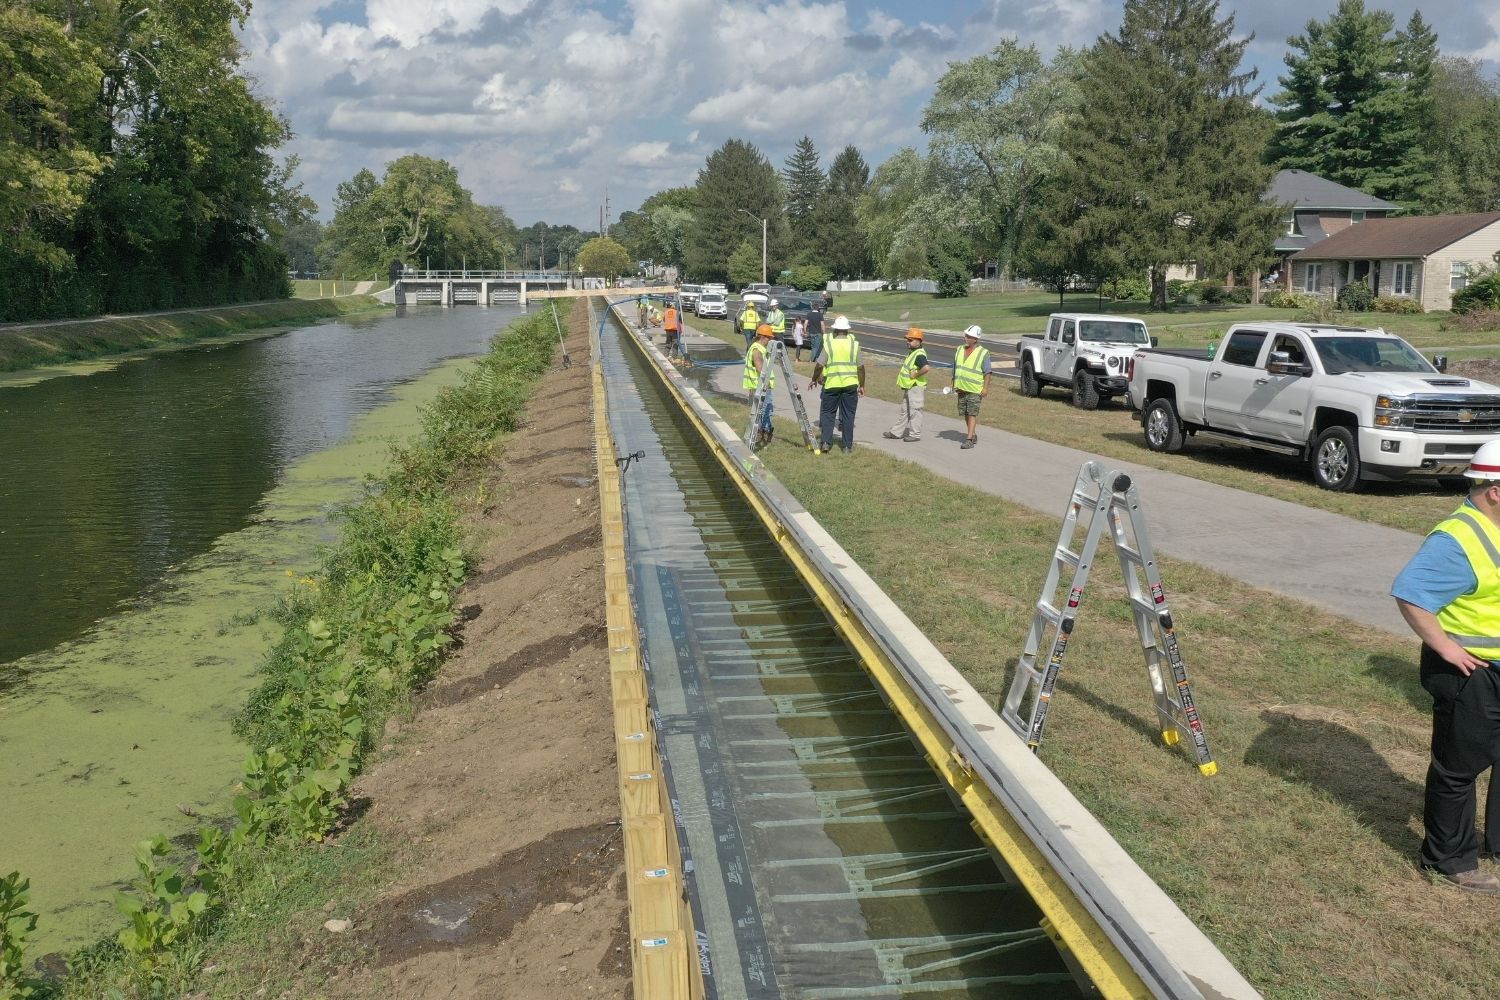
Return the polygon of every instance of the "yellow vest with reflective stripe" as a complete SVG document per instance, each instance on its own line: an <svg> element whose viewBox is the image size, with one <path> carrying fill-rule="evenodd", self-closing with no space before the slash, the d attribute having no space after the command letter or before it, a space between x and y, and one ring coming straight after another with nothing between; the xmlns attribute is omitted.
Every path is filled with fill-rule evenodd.
<svg viewBox="0 0 1500 1000"><path fill-rule="evenodd" d="M823 371L823 387L828 390L849 387L858 385L858 362L859 346L853 335L846 335L840 336L832 336L824 341L824 349L829 357Z"/></svg>
<svg viewBox="0 0 1500 1000"><path fill-rule="evenodd" d="M768 314L767 321L771 326L773 331L779 339L785 330L785 315L783 311L778 308L772 311Z"/></svg>
<svg viewBox="0 0 1500 1000"><path fill-rule="evenodd" d="M759 326L759 315L753 306L747 306L740 315L741 329L753 331Z"/></svg>
<svg viewBox="0 0 1500 1000"><path fill-rule="evenodd" d="M758 352L764 359L762 363L768 363L766 346L757 338L750 346L745 355L745 367L742 382L742 388L749 390L759 389L760 379L760 373L756 370L755 356ZM773 368L769 376L768 388L775 388L775 373Z"/></svg>
<svg viewBox="0 0 1500 1000"><path fill-rule="evenodd" d="M1477 585L1473 593L1460 596L1441 609L1436 616L1440 625L1448 635L1475 656L1488 660L1500 659L1500 529L1483 512L1466 504L1434 528L1432 532L1443 532L1454 538L1463 550L1476 577Z"/></svg>
<svg viewBox="0 0 1500 1000"><path fill-rule="evenodd" d="M984 386L984 365L989 356L988 349L978 346L966 357L966 347L959 347L955 355L954 381L953 386L956 391L975 393L983 392Z"/></svg>
<svg viewBox="0 0 1500 1000"><path fill-rule="evenodd" d="M927 383L926 375L919 376L915 375L919 368L914 361L918 355L925 353L921 347L908 354L899 371L897 381L898 389L906 390L916 386L925 387Z"/></svg>

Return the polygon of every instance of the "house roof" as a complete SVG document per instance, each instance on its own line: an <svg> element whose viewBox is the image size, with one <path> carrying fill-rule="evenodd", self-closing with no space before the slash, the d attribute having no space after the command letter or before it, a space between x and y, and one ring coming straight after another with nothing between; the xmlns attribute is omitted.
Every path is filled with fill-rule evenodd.
<svg viewBox="0 0 1500 1000"><path fill-rule="evenodd" d="M1354 259L1408 257L1424 257L1484 228L1500 222L1500 212L1470 214L1405 217L1368 220L1343 230L1294 255L1298 259Z"/></svg>
<svg viewBox="0 0 1500 1000"><path fill-rule="evenodd" d="M1302 170L1284 169L1277 172L1265 196L1267 201L1283 204L1289 203L1297 209L1372 210L1399 211L1401 206Z"/></svg>
<svg viewBox="0 0 1500 1000"><path fill-rule="evenodd" d="M1327 238L1328 234L1322 229L1321 220L1314 214L1308 213L1300 216L1297 221L1298 232L1290 235L1283 234L1278 236L1273 245L1275 252L1289 253L1308 248Z"/></svg>

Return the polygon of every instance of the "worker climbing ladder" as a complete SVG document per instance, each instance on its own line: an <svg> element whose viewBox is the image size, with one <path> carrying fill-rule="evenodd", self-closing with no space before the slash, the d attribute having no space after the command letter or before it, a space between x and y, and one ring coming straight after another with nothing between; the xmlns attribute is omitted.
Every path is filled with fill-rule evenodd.
<svg viewBox="0 0 1500 1000"><path fill-rule="evenodd" d="M1212 776L1216 771L1195 702L1140 505L1139 493L1128 475L1105 469L1098 461L1088 461L1079 472L1047 576L1015 674L999 714L1035 753L1040 744L1065 654L1074 631L1087 582L1101 538L1108 528L1120 562L1126 590L1145 658L1163 741L1174 746L1184 737L1192 745L1201 773ZM1074 570L1065 606L1057 606L1057 592L1065 567ZM1082 525L1083 543L1075 553L1071 547ZM1048 636L1045 659L1040 654Z"/></svg>
<svg viewBox="0 0 1500 1000"><path fill-rule="evenodd" d="M752 395L750 418L744 437L745 443L755 451L770 439L762 439L759 431L766 402L771 398L773 372L779 369L792 401L792 406L802 434L805 447L815 449L814 436L804 400L795 380L795 374L787 357L784 345L774 338L767 347L767 362L762 368L758 385Z"/></svg>

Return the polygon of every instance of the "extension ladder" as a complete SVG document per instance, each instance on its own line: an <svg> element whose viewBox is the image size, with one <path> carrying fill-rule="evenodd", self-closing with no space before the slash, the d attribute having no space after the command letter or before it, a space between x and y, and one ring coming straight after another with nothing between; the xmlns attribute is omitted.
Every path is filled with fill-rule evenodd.
<svg viewBox="0 0 1500 1000"><path fill-rule="evenodd" d="M1120 561L1127 596L1145 657L1162 738L1167 745L1176 745L1184 736L1193 747L1200 772L1207 776L1217 773L1198 712L1140 506L1139 495L1129 476L1088 460L1079 472L1022 654L1000 715L1034 752L1039 747L1067 647L1075 628L1087 581L1101 537L1107 526ZM1074 570L1065 606L1057 607L1057 590L1065 567ZM1082 519L1086 519L1083 544L1076 552L1071 549ZM1050 635L1044 659L1041 655L1044 640Z"/></svg>
<svg viewBox="0 0 1500 1000"><path fill-rule="evenodd" d="M769 435L763 439L759 431L763 409L772 392L771 381L773 370L779 369L787 387L806 448L813 450L815 438L802 394L795 380L795 374L787 357L784 344L774 338L767 348L767 362L761 370L759 382L752 395L749 421L743 440L753 450L757 450L769 441Z"/></svg>

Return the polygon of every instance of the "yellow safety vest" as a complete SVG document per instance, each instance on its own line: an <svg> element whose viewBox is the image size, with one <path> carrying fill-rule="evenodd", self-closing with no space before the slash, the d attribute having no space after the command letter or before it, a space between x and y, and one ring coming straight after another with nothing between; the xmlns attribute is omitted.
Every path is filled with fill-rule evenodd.
<svg viewBox="0 0 1500 1000"><path fill-rule="evenodd" d="M759 315L752 306L747 306L742 312L739 317L742 329L753 331L759 326Z"/></svg>
<svg viewBox="0 0 1500 1000"><path fill-rule="evenodd" d="M756 368L755 355L758 351L765 359L764 363L768 363L766 346L756 339L747 350L744 361L745 365L742 381L742 388L749 390L755 390L759 388L760 380L760 373ZM775 385L775 371L771 368L768 387L774 389Z"/></svg>
<svg viewBox="0 0 1500 1000"><path fill-rule="evenodd" d="M966 347L961 347L956 351L953 388L957 391L972 393L982 392L984 388L984 366L989 356L988 350L979 345L972 353L965 357Z"/></svg>
<svg viewBox="0 0 1500 1000"><path fill-rule="evenodd" d="M829 337L824 342L824 349L829 357L823 371L823 389L834 389L858 386L858 364L859 346L857 340L851 335Z"/></svg>
<svg viewBox="0 0 1500 1000"><path fill-rule="evenodd" d="M1467 504L1434 528L1432 532L1443 532L1455 539L1463 550L1476 577L1477 585L1472 593L1460 596L1438 611L1436 616L1439 624L1448 635L1476 657L1489 660L1500 659L1500 528L1480 511Z"/></svg>
<svg viewBox="0 0 1500 1000"><path fill-rule="evenodd" d="M898 389L905 390L915 387L926 387L927 379L925 375L917 377L919 367L916 363L916 358L921 354L925 354L924 349L918 348L908 354L899 371L897 381Z"/></svg>
<svg viewBox="0 0 1500 1000"><path fill-rule="evenodd" d="M768 315L767 320L771 326L773 331L779 338L785 332L785 315L779 308L774 310Z"/></svg>

